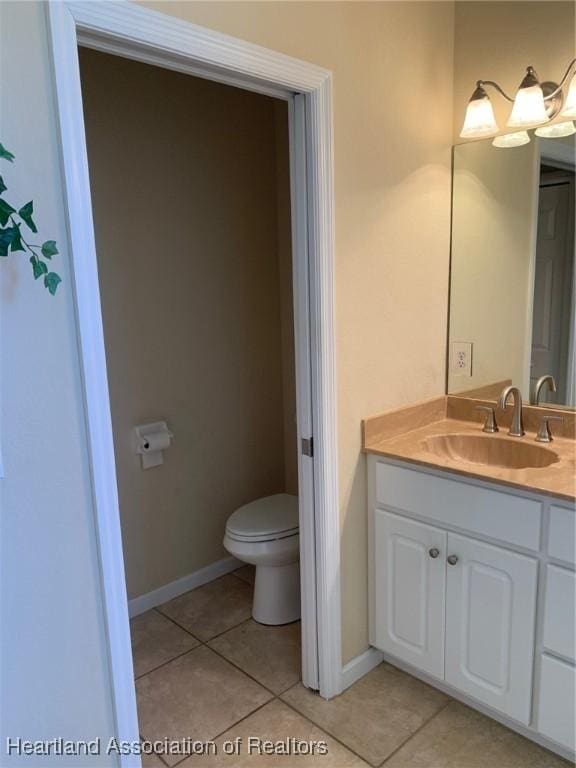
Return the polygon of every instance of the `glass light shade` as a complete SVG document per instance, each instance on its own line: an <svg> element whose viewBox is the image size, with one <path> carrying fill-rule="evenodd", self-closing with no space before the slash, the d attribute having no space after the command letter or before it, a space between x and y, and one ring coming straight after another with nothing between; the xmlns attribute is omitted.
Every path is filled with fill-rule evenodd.
<svg viewBox="0 0 576 768"><path fill-rule="evenodd" d="M492 142L493 146L500 148L507 148L521 146L530 143L530 137L526 131L520 131L522 132L517 132L499 135Z"/></svg>
<svg viewBox="0 0 576 768"><path fill-rule="evenodd" d="M572 79L567 94L563 109L560 113L560 117L572 118L576 118L576 73Z"/></svg>
<svg viewBox="0 0 576 768"><path fill-rule="evenodd" d="M573 121L566 121L538 128L535 132L537 136L544 138L560 138L569 136L576 133L576 127Z"/></svg>
<svg viewBox="0 0 576 768"><path fill-rule="evenodd" d="M549 118L546 111L543 92L539 84L535 84L528 87L522 87L518 90L510 117L507 123L508 127L527 127L542 124L548 122Z"/></svg>
<svg viewBox="0 0 576 768"><path fill-rule="evenodd" d="M498 132L498 126L496 122L491 101L485 93L481 96L476 98L477 90L469 102L466 111L464 123L460 136L462 138L483 138L491 136Z"/></svg>

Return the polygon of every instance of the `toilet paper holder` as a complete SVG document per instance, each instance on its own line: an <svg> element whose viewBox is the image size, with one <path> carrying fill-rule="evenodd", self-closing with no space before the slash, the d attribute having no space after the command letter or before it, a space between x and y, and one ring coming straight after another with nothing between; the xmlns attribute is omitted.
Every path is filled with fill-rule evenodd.
<svg viewBox="0 0 576 768"><path fill-rule="evenodd" d="M134 436L135 452L141 455L142 469L146 469L157 466L162 465L164 460L163 451L170 447L173 435L165 421L160 421L141 425L134 427Z"/></svg>

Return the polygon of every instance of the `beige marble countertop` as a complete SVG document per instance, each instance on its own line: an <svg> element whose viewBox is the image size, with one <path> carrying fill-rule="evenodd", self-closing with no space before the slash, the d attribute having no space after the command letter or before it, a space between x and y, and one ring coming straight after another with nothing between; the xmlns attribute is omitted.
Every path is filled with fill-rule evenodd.
<svg viewBox="0 0 576 768"><path fill-rule="evenodd" d="M572 501L576 499L576 442L572 439L557 437L549 444L535 443L535 433L528 430L523 438L509 437L505 427L492 436L482 432L482 415L474 413L474 421L464 418L455 418L449 415L455 411L448 402L451 397L442 397L366 419L363 423L363 451L375 454L448 471L470 477L496 482L526 491L548 494L563 499ZM533 446L541 446L554 452L559 460L547 467L516 469L492 466L434 454L426 448L425 441L432 437L449 434L476 435L489 439L512 441L526 441Z"/></svg>

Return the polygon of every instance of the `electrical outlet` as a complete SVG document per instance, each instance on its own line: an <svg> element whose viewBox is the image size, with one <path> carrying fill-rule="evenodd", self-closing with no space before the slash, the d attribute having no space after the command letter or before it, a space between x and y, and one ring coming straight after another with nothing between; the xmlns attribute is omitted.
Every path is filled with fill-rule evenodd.
<svg viewBox="0 0 576 768"><path fill-rule="evenodd" d="M452 373L457 376L472 377L472 342L453 342L452 344L451 367Z"/></svg>

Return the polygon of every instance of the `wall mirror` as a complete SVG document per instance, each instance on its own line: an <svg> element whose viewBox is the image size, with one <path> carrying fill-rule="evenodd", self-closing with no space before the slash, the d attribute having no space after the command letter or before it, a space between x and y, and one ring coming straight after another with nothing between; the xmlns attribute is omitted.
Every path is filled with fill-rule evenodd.
<svg viewBox="0 0 576 768"><path fill-rule="evenodd" d="M447 390L449 394L496 399L504 385L510 382L519 387L525 402L535 403L537 383L544 376L553 376L556 392L549 378L539 387L538 404L574 408L576 403L575 174L576 143L574 135L559 139L542 139L533 135L527 145L505 148L493 147L491 138L455 146L453 158L453 208L451 254L450 307L447 365Z"/></svg>

